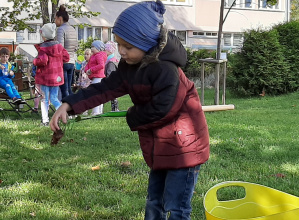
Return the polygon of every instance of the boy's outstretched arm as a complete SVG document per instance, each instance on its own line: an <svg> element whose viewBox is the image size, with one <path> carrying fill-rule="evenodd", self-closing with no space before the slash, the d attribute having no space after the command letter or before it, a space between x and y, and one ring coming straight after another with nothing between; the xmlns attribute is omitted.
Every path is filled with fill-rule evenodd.
<svg viewBox="0 0 299 220"><path fill-rule="evenodd" d="M50 122L50 126L51 130L55 132L60 129L59 124L59 120L61 120L65 125L67 122L68 116L67 112L73 109L71 107L68 103L62 103L62 104L56 111L52 117L51 121Z"/></svg>

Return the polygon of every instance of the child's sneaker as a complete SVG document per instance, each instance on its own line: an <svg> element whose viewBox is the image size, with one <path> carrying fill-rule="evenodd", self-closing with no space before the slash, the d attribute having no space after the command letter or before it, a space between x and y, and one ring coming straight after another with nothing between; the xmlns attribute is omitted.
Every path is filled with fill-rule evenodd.
<svg viewBox="0 0 299 220"><path fill-rule="evenodd" d="M49 127L49 122L44 122L46 123L41 122L41 126L47 127L48 125Z"/></svg>
<svg viewBox="0 0 299 220"><path fill-rule="evenodd" d="M19 104L20 99L19 99L15 97L13 98L12 99L12 103L15 104Z"/></svg>
<svg viewBox="0 0 299 220"><path fill-rule="evenodd" d="M33 108L31 112L32 113L38 114L38 109L37 108Z"/></svg>
<svg viewBox="0 0 299 220"><path fill-rule="evenodd" d="M25 104L27 102L21 98L19 100L19 104Z"/></svg>
<svg viewBox="0 0 299 220"><path fill-rule="evenodd" d="M15 104L24 104L27 102L21 98L16 98L15 96L12 100L12 103Z"/></svg>

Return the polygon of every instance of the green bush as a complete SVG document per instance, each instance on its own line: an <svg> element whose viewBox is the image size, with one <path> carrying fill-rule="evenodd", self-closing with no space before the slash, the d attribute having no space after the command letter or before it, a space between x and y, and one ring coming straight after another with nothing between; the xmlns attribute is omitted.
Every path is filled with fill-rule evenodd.
<svg viewBox="0 0 299 220"><path fill-rule="evenodd" d="M90 48L91 48L91 45L93 41L98 40L100 39L97 38L93 39L92 37L88 37L85 43L83 39L79 41L79 46L77 52L77 56L82 55L84 56L84 53L85 49Z"/></svg>
<svg viewBox="0 0 299 220"><path fill-rule="evenodd" d="M183 69L187 77L198 77L200 76L201 68L201 64L199 63L199 59L211 58L215 59L216 55L216 51L203 49L195 51L191 51L190 49L187 49L187 63L185 67ZM205 71L206 75L208 75L212 72L214 71L215 65L213 64L205 64Z"/></svg>
<svg viewBox="0 0 299 220"><path fill-rule="evenodd" d="M275 31L276 29L278 33L278 38L281 46L282 46L284 56L290 67L290 73L289 82L290 84L288 90L291 91L297 90L299 87L299 64L298 60L299 48L299 22L297 21L291 21L291 22L280 24L274 27Z"/></svg>
<svg viewBox="0 0 299 220"><path fill-rule="evenodd" d="M236 95L247 96L252 96L260 94L264 92L269 95L275 95L287 93L292 86L293 82L289 81L293 78L289 75L289 66L284 57L282 46L280 44L278 38L278 32L275 30L266 31L267 30L257 30L250 30L244 33L244 42L240 52L229 56L229 66L228 71L227 84Z"/></svg>

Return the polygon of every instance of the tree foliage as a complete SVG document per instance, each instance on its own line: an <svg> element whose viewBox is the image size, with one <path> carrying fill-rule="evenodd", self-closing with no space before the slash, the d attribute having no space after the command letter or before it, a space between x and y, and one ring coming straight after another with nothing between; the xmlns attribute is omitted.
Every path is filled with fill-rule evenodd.
<svg viewBox="0 0 299 220"><path fill-rule="evenodd" d="M291 20L299 20L299 0L292 0L291 3Z"/></svg>
<svg viewBox="0 0 299 220"><path fill-rule="evenodd" d="M10 27L16 31L23 30L30 27L28 24L34 21L41 19L43 24L47 23L51 21L53 22L57 11L60 4L60 0L51 0L52 12L53 13L49 14L49 10L48 4L49 0L8 0L6 1L12 5L12 7L0 7L0 31L2 31L8 27ZM85 17L90 17L97 16L101 13L98 12L84 11L85 3L86 5L86 0L70 0L65 5L70 16L78 18Z"/></svg>
<svg viewBox="0 0 299 220"><path fill-rule="evenodd" d="M100 40L97 38L88 37L86 41L82 40L79 41L79 46L77 52L76 50L77 56L84 55L84 53L87 48L91 48L91 45L94 40Z"/></svg>
<svg viewBox="0 0 299 220"><path fill-rule="evenodd" d="M240 52L234 54L229 57L229 72L227 80L229 86L234 93L238 95L253 96L265 93L269 95L276 95L286 93L291 91L294 89L294 85L292 75L290 75L289 64L283 54L283 49L280 44L278 31L274 29L269 31L261 30L250 30L244 33L244 42Z"/></svg>
<svg viewBox="0 0 299 220"><path fill-rule="evenodd" d="M214 50L201 49L201 50L192 51L188 49L187 50L187 61L186 65L183 69L187 77L198 77L200 76L201 68L201 63L199 63L199 59L203 59L210 58L215 59L216 55L216 51ZM207 75L211 74L214 70L215 65L210 63L206 63L208 64L205 64L205 71L206 75Z"/></svg>

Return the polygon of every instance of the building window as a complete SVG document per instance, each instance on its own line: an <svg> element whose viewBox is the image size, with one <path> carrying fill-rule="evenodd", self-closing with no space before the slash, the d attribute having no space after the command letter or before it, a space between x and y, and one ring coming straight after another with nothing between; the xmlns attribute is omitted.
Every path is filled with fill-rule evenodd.
<svg viewBox="0 0 299 220"><path fill-rule="evenodd" d="M87 38L92 37L93 37L92 34L92 29L93 28L89 27L87 29Z"/></svg>
<svg viewBox="0 0 299 220"><path fill-rule="evenodd" d="M243 39L243 35L241 34L233 34L233 46L237 46L237 47L242 45Z"/></svg>
<svg viewBox="0 0 299 220"><path fill-rule="evenodd" d="M36 25L32 25L34 24L28 26L30 27L28 30L28 40L37 40L40 38L40 34L39 36L37 29L38 31L38 26Z"/></svg>
<svg viewBox="0 0 299 220"><path fill-rule="evenodd" d="M183 45L186 45L186 31L177 31L177 36Z"/></svg>
<svg viewBox="0 0 299 220"><path fill-rule="evenodd" d="M82 28L78 27L78 40L84 40L84 28Z"/></svg>
<svg viewBox="0 0 299 220"><path fill-rule="evenodd" d="M252 0L235 0L237 1L233 0L225 0L225 6L228 8L232 6L234 8L253 8Z"/></svg>
<svg viewBox="0 0 299 220"><path fill-rule="evenodd" d="M211 37L217 37L218 33L216 32L206 32L206 36Z"/></svg>
<svg viewBox="0 0 299 220"><path fill-rule="evenodd" d="M230 6L235 7L236 7L236 1L234 0L226 0L225 3L226 8L227 7L232 7Z"/></svg>
<svg viewBox="0 0 299 220"><path fill-rule="evenodd" d="M94 38L97 39L102 40L102 28L100 27L96 28L95 29L95 34Z"/></svg>
<svg viewBox="0 0 299 220"><path fill-rule="evenodd" d="M252 0L245 0L245 8L252 8Z"/></svg>
<svg viewBox="0 0 299 220"><path fill-rule="evenodd" d="M277 0L277 4L273 6L267 4L267 0L260 0L259 3L259 8L264 9L272 10L276 10L280 9L280 4L279 0Z"/></svg>
<svg viewBox="0 0 299 220"><path fill-rule="evenodd" d="M193 32L193 36L204 36L204 32Z"/></svg>
<svg viewBox="0 0 299 220"><path fill-rule="evenodd" d="M233 44L231 42L232 34L230 34L224 33L223 36L224 46L230 46Z"/></svg>
<svg viewBox="0 0 299 220"><path fill-rule="evenodd" d="M168 31L175 35L175 30L170 30Z"/></svg>
<svg viewBox="0 0 299 220"><path fill-rule="evenodd" d="M243 35L239 33L225 33L224 32L223 37L224 46L229 46L238 47L242 45L243 41Z"/></svg>
<svg viewBox="0 0 299 220"><path fill-rule="evenodd" d="M108 28L108 41L114 41L114 36L112 32L112 28Z"/></svg>

